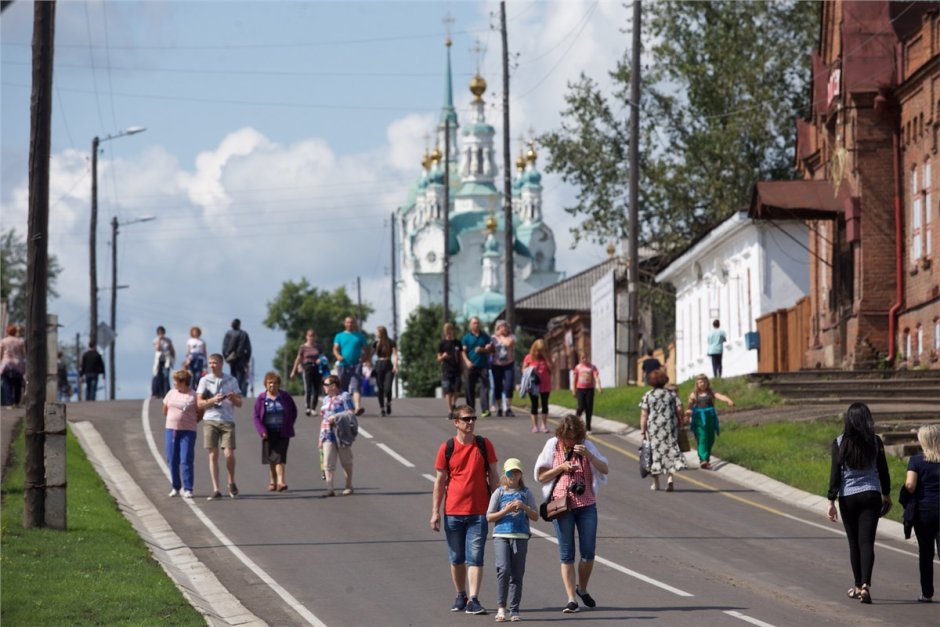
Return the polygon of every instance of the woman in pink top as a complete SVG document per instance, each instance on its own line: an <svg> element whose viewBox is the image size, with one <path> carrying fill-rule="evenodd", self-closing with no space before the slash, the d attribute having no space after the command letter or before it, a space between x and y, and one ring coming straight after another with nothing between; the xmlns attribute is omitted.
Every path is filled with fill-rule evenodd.
<svg viewBox="0 0 940 627"><path fill-rule="evenodd" d="M26 353L24 340L18 336L19 331L16 325L11 324L6 327L6 337L0 341L0 380L2 380L2 405L19 405L21 400L24 380Z"/></svg>
<svg viewBox="0 0 940 627"><path fill-rule="evenodd" d="M534 373L538 378L538 385L539 395L530 392L532 431L534 433L539 431L547 433L548 403L549 395L552 388L552 374L551 365L544 340L538 339L532 344L529 352L523 360L523 370L529 367L533 368ZM539 401L541 401L541 427L539 427L539 416L538 411Z"/></svg>
<svg viewBox="0 0 940 627"><path fill-rule="evenodd" d="M163 407L166 418L165 433L165 449L167 461L171 473L172 489L168 496L175 497L181 494L185 498L192 498L194 481L194 454L197 424L197 395L190 387L192 376L190 372L184 369L175 371L172 376L174 387L164 396Z"/></svg>
<svg viewBox="0 0 940 627"><path fill-rule="evenodd" d="M598 369L590 361L590 357L587 351L582 351L579 362L572 371L572 394L576 396L577 402L577 409L576 414L579 418L584 415L587 434L591 434L591 424L595 390L599 396L601 391L600 379Z"/></svg>

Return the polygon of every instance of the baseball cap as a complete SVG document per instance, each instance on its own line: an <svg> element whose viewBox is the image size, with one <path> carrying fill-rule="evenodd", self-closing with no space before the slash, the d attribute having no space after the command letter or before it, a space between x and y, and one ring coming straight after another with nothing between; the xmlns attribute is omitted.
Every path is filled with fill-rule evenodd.
<svg viewBox="0 0 940 627"><path fill-rule="evenodd" d="M504 466L504 473L508 476L513 470L517 470L524 473L521 461L516 458L510 458L505 461Z"/></svg>

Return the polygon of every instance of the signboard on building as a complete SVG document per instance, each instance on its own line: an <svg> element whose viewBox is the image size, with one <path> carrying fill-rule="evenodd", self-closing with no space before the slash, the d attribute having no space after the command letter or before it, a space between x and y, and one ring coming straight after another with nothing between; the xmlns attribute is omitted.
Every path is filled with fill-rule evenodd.
<svg viewBox="0 0 940 627"><path fill-rule="evenodd" d="M603 387L613 387L616 383L616 316L614 271L611 270L593 285L591 291L591 361L598 369Z"/></svg>

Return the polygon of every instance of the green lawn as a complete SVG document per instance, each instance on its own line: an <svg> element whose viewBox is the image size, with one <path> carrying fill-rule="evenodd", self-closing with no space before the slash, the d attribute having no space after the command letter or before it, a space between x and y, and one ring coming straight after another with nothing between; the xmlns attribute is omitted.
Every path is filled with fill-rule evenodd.
<svg viewBox="0 0 940 627"><path fill-rule="evenodd" d="M150 555L149 551L120 511L71 433L68 437L68 531L23 528L24 437L17 438L12 451L13 465L4 480L0 521L0 621L5 625L205 625L205 620L189 604Z"/></svg>

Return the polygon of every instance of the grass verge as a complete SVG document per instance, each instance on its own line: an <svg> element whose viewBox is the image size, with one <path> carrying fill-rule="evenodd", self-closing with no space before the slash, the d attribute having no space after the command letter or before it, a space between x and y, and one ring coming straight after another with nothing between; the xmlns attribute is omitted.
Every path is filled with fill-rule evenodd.
<svg viewBox="0 0 940 627"><path fill-rule="evenodd" d="M13 625L206 625L203 617L194 610L162 570L124 516L87 459L73 435L69 432L67 448L68 464L68 531L23 528L24 460L25 441L22 435L13 442L11 467L4 480L0 518L0 623Z"/></svg>

